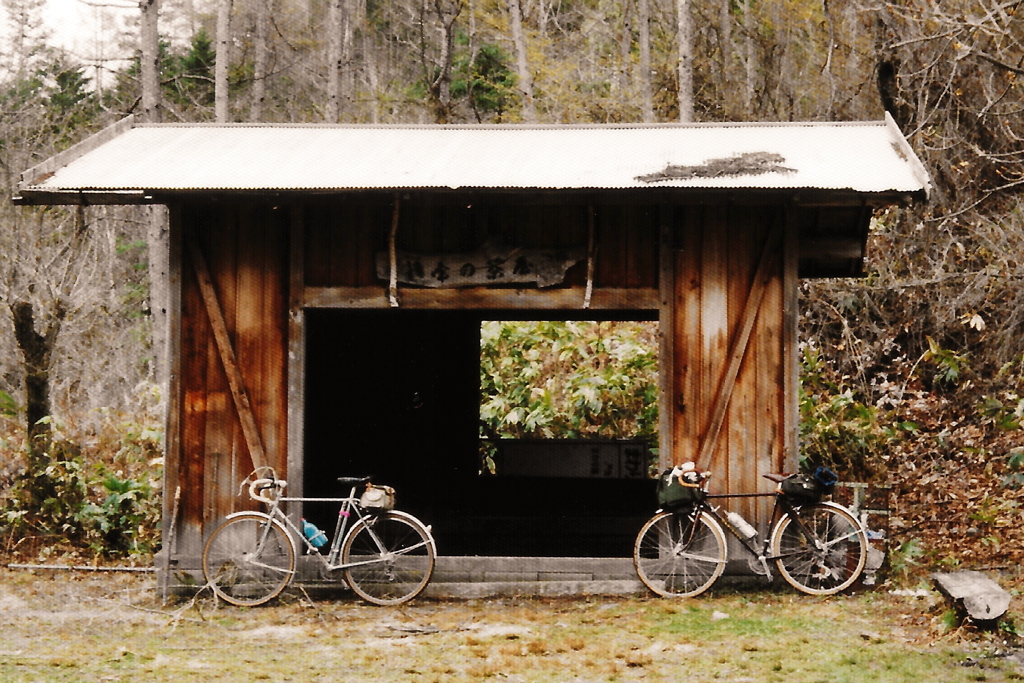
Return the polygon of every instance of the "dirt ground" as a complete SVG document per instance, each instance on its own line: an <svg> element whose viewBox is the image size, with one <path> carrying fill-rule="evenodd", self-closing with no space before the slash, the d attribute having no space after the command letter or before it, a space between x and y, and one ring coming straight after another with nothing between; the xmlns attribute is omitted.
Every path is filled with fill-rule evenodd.
<svg viewBox="0 0 1024 683"><path fill-rule="evenodd" d="M927 591L893 592L883 589L823 600L786 591L730 589L686 601L631 597L511 598L480 600L419 600L398 608L371 607L351 598L311 600L295 589L268 606L246 610L217 603L211 598L160 600L153 574L91 573L0 569L0 680L7 681L407 681L502 681L592 683L599 681L798 681L1024 681L1012 620L985 631L957 621L941 597ZM1020 614L1017 597L1010 612Z"/></svg>

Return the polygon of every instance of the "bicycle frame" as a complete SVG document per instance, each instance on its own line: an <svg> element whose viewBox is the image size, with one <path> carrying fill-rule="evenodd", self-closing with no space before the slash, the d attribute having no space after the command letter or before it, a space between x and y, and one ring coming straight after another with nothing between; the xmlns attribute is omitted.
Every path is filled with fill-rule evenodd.
<svg viewBox="0 0 1024 683"><path fill-rule="evenodd" d="M775 492L708 494L706 483L711 473L695 473L692 465L667 474L659 486L671 484L667 476L679 476L682 486L699 486L703 491L691 504L657 511L642 527L634 544L633 562L640 579L651 591L664 597L693 597L709 589L723 573L730 558L728 535L734 536L747 553L749 570L772 581L776 572L795 589L811 595L831 595L849 588L860 577L866 562L868 543L861 522L842 505L819 500L817 495L798 497L784 491L781 483L787 479L786 475L771 474L764 476L780 485ZM723 509L721 501L733 498L758 498L775 497L769 527L762 541L756 540L756 532L730 512ZM659 489L659 499L671 498L674 493Z"/></svg>
<svg viewBox="0 0 1024 683"><path fill-rule="evenodd" d="M772 532L775 525L784 515L788 515L807 538L812 540L816 547L821 547L821 541L817 536L803 521L797 508L782 494L776 491L761 493L707 494L704 501L686 511L695 517L705 511L718 522L723 529L736 538L749 554L758 560L765 572L766 580L771 581L773 577L769 562L774 562L789 555L769 555ZM774 505L770 520L759 551L751 542L756 536L750 539L745 538L728 520L727 516L719 512L723 506L714 506L708 501L741 498L774 497ZM690 528L691 537L687 539L687 545L692 541L692 535L696 532L697 526L693 524Z"/></svg>
<svg viewBox="0 0 1024 683"><path fill-rule="evenodd" d="M354 484L348 497L334 498L318 498L275 496L271 498L262 497L258 498L268 506L268 510L264 513L269 519L278 521L290 531L289 536L297 553L299 548L294 546L296 537L305 545L307 555L316 557L327 571L335 571L379 563L378 559L345 563L338 562L346 535L360 521L370 519L381 513L376 510L368 511L359 504L359 499L356 494L358 486ZM327 556L323 555L317 547L313 545L303 532L281 508L282 504L291 503L340 503L334 535ZM384 551L384 547L375 535L371 534L380 551ZM408 547L405 552L422 547L426 543ZM269 529L260 540L259 545L265 542ZM391 510L392 514L405 515L405 513ZM240 512L228 517L252 513ZM430 534L430 526L426 525L426 531ZM351 520L354 512L356 519Z"/></svg>

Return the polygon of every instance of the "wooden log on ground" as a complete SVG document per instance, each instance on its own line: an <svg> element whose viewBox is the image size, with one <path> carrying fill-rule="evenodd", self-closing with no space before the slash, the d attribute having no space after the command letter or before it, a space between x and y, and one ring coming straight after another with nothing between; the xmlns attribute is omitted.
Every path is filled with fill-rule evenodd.
<svg viewBox="0 0 1024 683"><path fill-rule="evenodd" d="M939 590L963 609L970 618L976 622L993 621L1003 616L1009 608L1011 596L994 581L978 571L960 571L952 573L935 573L931 575Z"/></svg>

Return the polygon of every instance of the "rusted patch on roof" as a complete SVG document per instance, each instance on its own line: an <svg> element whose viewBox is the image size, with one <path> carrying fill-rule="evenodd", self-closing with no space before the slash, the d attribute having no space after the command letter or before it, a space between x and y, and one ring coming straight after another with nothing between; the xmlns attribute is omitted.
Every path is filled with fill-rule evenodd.
<svg viewBox="0 0 1024 683"><path fill-rule="evenodd" d="M781 154L766 152L748 152L729 157L708 159L701 164L691 166L667 165L664 170L647 175L637 176L637 180L648 183L669 180L701 178L716 178L760 175L768 173L794 173L795 169L783 166L785 159Z"/></svg>

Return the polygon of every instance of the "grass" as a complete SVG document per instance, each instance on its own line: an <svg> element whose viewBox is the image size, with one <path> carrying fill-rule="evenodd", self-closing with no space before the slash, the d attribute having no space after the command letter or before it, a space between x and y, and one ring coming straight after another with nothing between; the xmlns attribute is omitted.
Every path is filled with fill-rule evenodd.
<svg viewBox="0 0 1024 683"><path fill-rule="evenodd" d="M399 608L376 608L348 598L310 602L296 592L256 610L226 607L202 596L194 602L160 602L152 576L14 572L0 569L0 681L360 681L504 681L582 683L605 681L733 681L806 683L1024 680L1024 669L1009 658L990 656L1018 644L1005 641L1005 630L982 631L948 625L942 599L899 597L881 591L827 599L812 598L785 591L720 592L689 601L623 597L529 598L453 601L420 600Z"/></svg>

